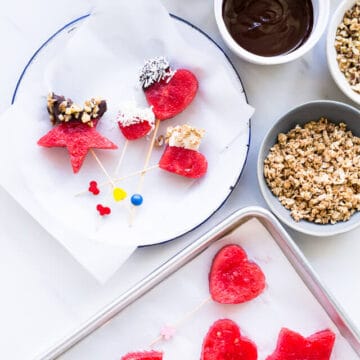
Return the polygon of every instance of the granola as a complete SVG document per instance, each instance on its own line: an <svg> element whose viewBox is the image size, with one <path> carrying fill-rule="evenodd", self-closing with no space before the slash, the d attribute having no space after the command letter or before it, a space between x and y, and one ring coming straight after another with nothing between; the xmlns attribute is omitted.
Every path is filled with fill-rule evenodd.
<svg viewBox="0 0 360 360"><path fill-rule="evenodd" d="M337 61L340 69L353 90L360 94L360 0L357 0L351 9L346 12L341 23L337 28L335 40L335 47L337 54Z"/></svg>
<svg viewBox="0 0 360 360"><path fill-rule="evenodd" d="M270 150L264 162L264 175L267 183L273 194L278 197L283 206L291 211L291 216L298 222L302 219L321 224L335 223L348 220L354 212L360 210L360 138L353 135L346 127L345 123L335 124L323 118L317 121L310 121L302 127L298 125L286 134L282 133L278 134L278 141Z"/></svg>

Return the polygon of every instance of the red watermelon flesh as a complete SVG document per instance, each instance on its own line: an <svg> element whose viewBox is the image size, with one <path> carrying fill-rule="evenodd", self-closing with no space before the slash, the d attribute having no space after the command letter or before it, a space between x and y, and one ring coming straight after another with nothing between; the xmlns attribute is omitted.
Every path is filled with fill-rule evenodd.
<svg viewBox="0 0 360 360"><path fill-rule="evenodd" d="M67 147L69 153L74 174L77 173L80 169L87 154L90 149L117 149L117 146L108 139L100 134L95 128L83 123L75 121L62 123L53 128L37 142L39 145L45 147Z"/></svg>
<svg viewBox="0 0 360 360"><path fill-rule="evenodd" d="M217 302L225 304L236 304L248 301L258 296L265 289L265 276L261 269L256 263L249 261L246 252L238 245L233 244L223 247L215 256L211 268L209 276L209 288L212 299Z"/></svg>
<svg viewBox="0 0 360 360"><path fill-rule="evenodd" d="M146 98L149 104L153 106L152 109L157 119L164 120L171 118L182 112L193 100L198 90L198 82L195 76L191 71L184 69L178 69L170 80L166 79L160 81L153 84L144 90Z"/></svg>
<svg viewBox="0 0 360 360"><path fill-rule="evenodd" d="M280 332L278 339L276 348L273 354L267 357L266 360L329 360L330 358L335 340L335 335L332 331L328 329L317 332L306 338L299 334L284 327Z"/></svg>
<svg viewBox="0 0 360 360"><path fill-rule="evenodd" d="M164 170L174 173L178 175L190 178L199 178L205 175L207 168L207 161L204 155L203 155L197 151L180 147L171 146L167 146L159 162L159 167Z"/></svg>
<svg viewBox="0 0 360 360"><path fill-rule="evenodd" d="M241 336L239 327L236 323L229 319L222 319L216 321L210 328L203 342L201 356L201 360L257 360L257 346L250 340Z"/></svg>
<svg viewBox="0 0 360 360"><path fill-rule="evenodd" d="M128 126L123 126L120 121L118 124L120 129L126 139L131 140L135 140L145 136L146 135L151 131L152 127L148 121L144 120L144 121L137 123L132 124Z"/></svg>
<svg viewBox="0 0 360 360"><path fill-rule="evenodd" d="M129 353L123 356L122 356L121 360L162 360L163 358L163 353L158 351L146 351L142 352L135 352Z"/></svg>

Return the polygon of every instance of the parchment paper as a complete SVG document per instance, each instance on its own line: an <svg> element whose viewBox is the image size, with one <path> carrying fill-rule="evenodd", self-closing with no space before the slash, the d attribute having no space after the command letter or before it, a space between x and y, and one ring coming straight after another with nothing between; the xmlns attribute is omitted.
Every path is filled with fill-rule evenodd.
<svg viewBox="0 0 360 360"><path fill-rule="evenodd" d="M202 342L210 326L219 318L230 318L239 325L242 335L252 339L258 347L258 359L263 360L274 351L280 328L285 327L307 336L324 329L329 328L336 334L336 338L331 360L356 360L358 357L305 285L269 233L258 220L253 219L240 226L236 231L217 242L204 252L146 295L134 303L105 326L98 330L61 358L65 360L84 359L90 360L95 359L111 360L120 358L128 352L144 350L149 350L149 345L158 335L164 324L172 325L181 323L172 339L158 343L153 348L164 351L164 360L186 359L191 360L200 359ZM262 269L266 277L266 288L258 297L246 303L235 305L224 305L209 301L199 310L188 316L200 303L209 298L208 283L208 275L213 257L224 244L238 244L244 248L250 260L256 262Z"/></svg>
<svg viewBox="0 0 360 360"><path fill-rule="evenodd" d="M190 230L211 215L229 193L229 187L235 183L246 157L248 140L248 121L254 109L244 101L241 85L230 66L224 67L225 60L212 57L212 52L202 53L182 39L166 10L159 1L135 0L131 2L108 0L96 3L92 15L75 31L64 49L57 54L44 69L42 78L33 81L11 109L1 118L2 128L0 135L0 160L3 166L0 183L15 198L88 270L101 282L109 278L137 246L164 241ZM81 105L88 98L99 96L107 100L109 110L103 117L98 127L99 132L119 145L119 151L95 151L110 174L115 168L125 141L117 127L115 119L121 102L134 99L141 105L147 105L138 81L138 73L145 60L160 55L167 57L173 68L190 68L198 78L200 86L198 94L188 109L174 119L161 124L160 133L164 133L167 126L184 123L188 123L206 130L206 138L201 148L209 163L208 175L199 181L191 181L157 170L147 175L144 196L146 202L137 213L134 227L129 227L128 203L112 205L112 215L102 220L94 209L97 203L107 204L112 200L109 187L103 189L101 196L95 198L89 194L79 197L73 196L80 191L86 190L90 180L96 180L100 183L107 179L89 153L79 174L73 175L66 149L47 149L37 146L37 140L51 129L46 108L46 96L49 91L65 95ZM142 169L149 142L148 137L130 145L122 167L123 175ZM137 178L120 184L130 195L136 191ZM150 165L157 164L163 150L156 150L151 158ZM194 215L187 212L189 206L194 206Z"/></svg>

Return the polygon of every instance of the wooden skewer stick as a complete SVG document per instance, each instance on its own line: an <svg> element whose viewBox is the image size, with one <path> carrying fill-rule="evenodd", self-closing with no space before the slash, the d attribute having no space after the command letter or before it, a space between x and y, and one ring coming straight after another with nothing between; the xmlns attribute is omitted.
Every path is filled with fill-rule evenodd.
<svg viewBox="0 0 360 360"><path fill-rule="evenodd" d="M118 175L124 158L127 148L129 141L130 140L126 140L123 148L117 165L115 171L115 175Z"/></svg>
<svg viewBox="0 0 360 360"><path fill-rule="evenodd" d="M144 179L146 172L146 170L149 164L150 159L154 146L156 138L160 123L160 119L156 119L155 127L154 130L145 160L144 166L143 167L143 171L141 172L139 181L137 189L137 193L141 193L143 187ZM134 219L136 206L132 206L130 216L129 225L132 226Z"/></svg>
<svg viewBox="0 0 360 360"><path fill-rule="evenodd" d="M211 296L207 298L200 303L190 311L184 315L184 317L179 320L173 327L175 329L179 327L195 314L198 311L209 302L212 300ZM152 341L149 345L149 346L151 349L154 345L163 340L164 336L162 335L160 335Z"/></svg>
<svg viewBox="0 0 360 360"><path fill-rule="evenodd" d="M98 157L93 149L90 149L90 151L96 161L108 179L110 184L114 187L116 187L115 183L113 179L107 171Z"/></svg>
<svg viewBox="0 0 360 360"><path fill-rule="evenodd" d="M148 168L139 170L131 173L122 177L112 179L112 180L115 184L119 182L135 176L137 176L144 172L144 171L147 172L154 169L158 168L160 166L157 164L155 165L149 166ZM111 184L111 182L110 181L106 181L99 184L98 183L98 187L100 187ZM74 195L76 196L79 196L88 193L88 190L84 190L78 193Z"/></svg>

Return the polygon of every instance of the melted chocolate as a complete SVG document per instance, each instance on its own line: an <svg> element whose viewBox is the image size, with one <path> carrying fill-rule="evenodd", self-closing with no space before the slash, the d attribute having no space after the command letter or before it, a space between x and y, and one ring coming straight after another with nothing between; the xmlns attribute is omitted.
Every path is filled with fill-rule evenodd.
<svg viewBox="0 0 360 360"><path fill-rule="evenodd" d="M294 50L304 43L311 33L313 26L313 9L311 0L224 0L223 7L223 16L226 26L234 40L242 47L255 54L263 56L274 56L288 53Z"/></svg>

